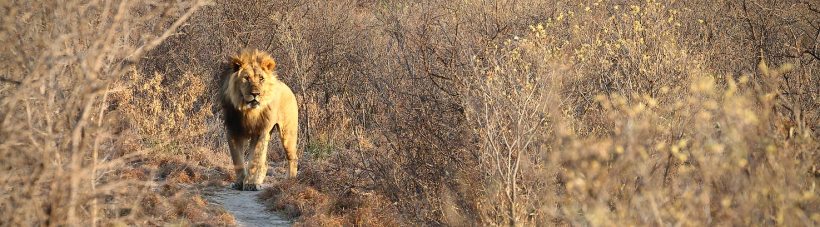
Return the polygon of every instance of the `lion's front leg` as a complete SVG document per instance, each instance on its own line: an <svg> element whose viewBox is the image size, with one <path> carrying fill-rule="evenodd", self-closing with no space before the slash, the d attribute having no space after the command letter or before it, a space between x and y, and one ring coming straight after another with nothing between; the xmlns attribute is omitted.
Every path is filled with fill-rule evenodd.
<svg viewBox="0 0 820 227"><path fill-rule="evenodd" d="M263 134L251 140L251 152L252 150L251 159L248 167L249 169L249 173L248 177L244 181L244 190L253 190L253 191L261 189L261 186L263 182L267 172L267 147L270 139L270 135L264 132Z"/></svg>
<svg viewBox="0 0 820 227"><path fill-rule="evenodd" d="M247 139L246 139L231 135L229 135L229 148L234 167L236 178L235 183L233 186L235 189L242 190L243 184L248 175L247 169L245 167L245 162L244 160L245 156L244 152L247 146Z"/></svg>

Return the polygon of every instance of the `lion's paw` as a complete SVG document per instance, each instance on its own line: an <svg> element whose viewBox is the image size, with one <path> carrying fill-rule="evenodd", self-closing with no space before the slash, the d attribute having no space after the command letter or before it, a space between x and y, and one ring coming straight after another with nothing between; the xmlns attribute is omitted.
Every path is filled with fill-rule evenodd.
<svg viewBox="0 0 820 227"><path fill-rule="evenodd" d="M261 190L261 187L263 187L259 184L244 184L243 186L243 190L246 191L256 191Z"/></svg>

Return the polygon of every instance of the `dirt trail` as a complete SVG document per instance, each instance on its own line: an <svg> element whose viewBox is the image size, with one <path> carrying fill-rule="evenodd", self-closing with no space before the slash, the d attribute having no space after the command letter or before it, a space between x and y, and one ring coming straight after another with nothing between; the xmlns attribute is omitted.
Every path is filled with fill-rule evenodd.
<svg viewBox="0 0 820 227"><path fill-rule="evenodd" d="M266 226L291 226L291 222L274 213L267 211L264 206L257 201L257 196L260 191L239 191L231 189L227 187L217 187L206 191L204 196L209 200L222 206L235 217L237 225L245 227Z"/></svg>

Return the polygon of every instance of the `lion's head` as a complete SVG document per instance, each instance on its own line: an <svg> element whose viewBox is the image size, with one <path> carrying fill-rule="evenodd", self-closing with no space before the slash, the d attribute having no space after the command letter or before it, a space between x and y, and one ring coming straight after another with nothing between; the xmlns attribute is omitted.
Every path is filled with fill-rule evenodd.
<svg viewBox="0 0 820 227"><path fill-rule="evenodd" d="M232 67L232 73L228 75L224 89L225 95L228 100L236 109L244 112L257 110L268 105L274 98L271 97L274 83L278 80L275 70L276 63L269 54L256 50L246 50L231 58Z"/></svg>

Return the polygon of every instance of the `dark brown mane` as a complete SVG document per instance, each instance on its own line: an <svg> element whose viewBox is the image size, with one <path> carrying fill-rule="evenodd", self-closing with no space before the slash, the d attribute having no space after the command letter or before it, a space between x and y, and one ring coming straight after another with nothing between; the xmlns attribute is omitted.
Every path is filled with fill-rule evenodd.
<svg viewBox="0 0 820 227"><path fill-rule="evenodd" d="M231 104L229 100L223 100L222 108L223 110L223 115L222 117L224 125L231 135L236 135L242 137L247 137L252 132L257 132L263 129L268 124L271 119L267 119L270 115L269 112L272 111L270 107L266 107L259 115L257 120L252 122L245 119L248 118L247 114L237 109Z"/></svg>

